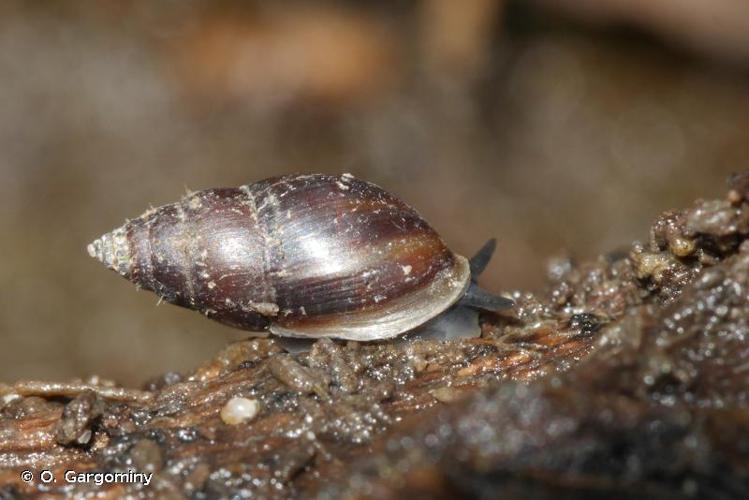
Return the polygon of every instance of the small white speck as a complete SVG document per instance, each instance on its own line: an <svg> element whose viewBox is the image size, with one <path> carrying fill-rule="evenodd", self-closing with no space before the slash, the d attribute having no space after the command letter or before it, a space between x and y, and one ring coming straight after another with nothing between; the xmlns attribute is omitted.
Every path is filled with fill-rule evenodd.
<svg viewBox="0 0 749 500"><path fill-rule="evenodd" d="M76 439L76 441L80 444L86 444L90 441L92 436L92 432L91 429L87 429L81 433Z"/></svg>
<svg viewBox="0 0 749 500"><path fill-rule="evenodd" d="M259 411L260 405L258 401L254 399L250 399L242 397L233 397L225 404L220 413L221 418L223 422L229 425L236 425L250 420L256 416Z"/></svg>
<svg viewBox="0 0 749 500"><path fill-rule="evenodd" d="M411 273L412 269L412 266L410 265L401 266L404 275L407 276Z"/></svg>
<svg viewBox="0 0 749 500"><path fill-rule="evenodd" d="M17 394L13 393L9 393L2 396L0 400L3 404L7 404L13 401L21 398L21 396Z"/></svg>
<svg viewBox="0 0 749 500"><path fill-rule="evenodd" d="M201 200L199 196L189 195L190 197L188 203L189 208L193 210L197 210L201 208L202 204Z"/></svg>
<svg viewBox="0 0 749 500"><path fill-rule="evenodd" d="M212 290L217 286L215 282L213 281L209 281L207 284L208 289L211 290Z"/></svg>

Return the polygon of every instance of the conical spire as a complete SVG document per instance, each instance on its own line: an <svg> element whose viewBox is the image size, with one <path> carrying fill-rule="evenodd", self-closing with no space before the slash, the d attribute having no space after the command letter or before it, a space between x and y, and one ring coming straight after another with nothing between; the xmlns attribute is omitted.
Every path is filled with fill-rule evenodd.
<svg viewBox="0 0 749 500"><path fill-rule="evenodd" d="M124 276L128 276L131 269L131 263L130 246L127 240L127 223L109 233L103 235L87 246L87 249L90 256L97 259L108 268L113 270Z"/></svg>

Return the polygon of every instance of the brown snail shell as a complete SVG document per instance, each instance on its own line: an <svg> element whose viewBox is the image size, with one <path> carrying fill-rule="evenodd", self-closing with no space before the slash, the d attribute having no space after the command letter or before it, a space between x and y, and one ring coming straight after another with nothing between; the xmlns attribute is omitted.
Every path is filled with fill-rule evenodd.
<svg viewBox="0 0 749 500"><path fill-rule="evenodd" d="M170 303L197 310L214 320L252 332L268 329L276 335L308 338L331 337L358 340L373 340L393 337L427 322L460 300L472 284L469 260L448 250L440 237L411 207L383 189L347 174L336 176L315 174L277 177L236 188L215 188L192 193L179 202L152 209L88 245L89 254L140 287L151 290Z"/></svg>

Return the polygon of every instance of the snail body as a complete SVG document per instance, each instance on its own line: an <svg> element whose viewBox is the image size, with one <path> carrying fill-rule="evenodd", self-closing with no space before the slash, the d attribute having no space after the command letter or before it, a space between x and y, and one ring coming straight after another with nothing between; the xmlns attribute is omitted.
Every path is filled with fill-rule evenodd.
<svg viewBox="0 0 749 500"><path fill-rule="evenodd" d="M390 338L420 326L460 302L473 307L497 310L511 306L512 302L479 289L472 278L486 263L467 259L450 251L437 234L415 211L392 194L350 175L335 176L315 174L277 177L236 188L217 188L191 193L178 202L150 210L89 244L89 254L139 287L153 291L167 302L197 310L212 319L237 328L254 331L268 330L277 336L309 338L332 337L364 341ZM488 261L492 249L477 261Z"/></svg>

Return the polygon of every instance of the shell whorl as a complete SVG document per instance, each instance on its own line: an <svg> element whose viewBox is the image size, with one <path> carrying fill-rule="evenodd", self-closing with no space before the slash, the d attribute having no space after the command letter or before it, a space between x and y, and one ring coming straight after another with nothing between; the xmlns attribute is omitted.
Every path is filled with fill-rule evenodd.
<svg viewBox="0 0 749 500"><path fill-rule="evenodd" d="M127 240L127 224L103 235L87 246L87 250L90 256L96 259L108 268L113 270L123 276L129 276L132 263L130 253L130 246Z"/></svg>

